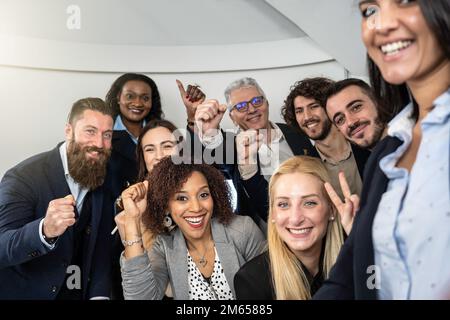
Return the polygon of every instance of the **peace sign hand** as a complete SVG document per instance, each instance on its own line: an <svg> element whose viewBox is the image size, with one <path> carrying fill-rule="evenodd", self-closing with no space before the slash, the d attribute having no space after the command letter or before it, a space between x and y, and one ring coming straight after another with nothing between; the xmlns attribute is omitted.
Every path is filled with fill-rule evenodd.
<svg viewBox="0 0 450 320"><path fill-rule="evenodd" d="M325 184L325 188L330 198L337 210L339 214L341 219L341 223L347 235L350 233L354 219L359 208L360 200L359 196L355 194L351 194L351 192L343 172L339 172L339 178L341 189L344 195L345 201L343 202L334 189L330 183L326 182Z"/></svg>

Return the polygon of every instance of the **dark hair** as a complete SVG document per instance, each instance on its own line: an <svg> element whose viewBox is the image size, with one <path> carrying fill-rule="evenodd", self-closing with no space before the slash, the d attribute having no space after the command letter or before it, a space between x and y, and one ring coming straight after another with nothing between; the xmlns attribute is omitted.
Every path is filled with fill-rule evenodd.
<svg viewBox="0 0 450 320"><path fill-rule="evenodd" d="M381 107L394 116L403 109L410 99L406 84L394 85L387 82L383 78L379 69L370 57L367 54L367 61L370 80L375 96L381 101L387 101ZM447 58L450 59L450 2L447 0L435 0L431 1L425 0L418 0L421 11L428 26L433 33ZM418 120L418 106L414 103L413 119Z"/></svg>
<svg viewBox="0 0 450 320"><path fill-rule="evenodd" d="M148 173L145 162L142 147L142 140L145 135L148 131L159 127L163 127L167 129L172 133L178 129L174 124L167 120L161 119L154 119L147 123L145 127L142 130L138 138L138 141L136 149L136 156L138 167L138 181L143 181Z"/></svg>
<svg viewBox="0 0 450 320"><path fill-rule="evenodd" d="M87 97L89 98L84 98L77 101L73 104L70 112L68 118L68 123L72 124L79 119L85 110L97 111L105 115L110 115L114 121L114 115L112 111L105 103L102 99L94 97Z"/></svg>
<svg viewBox="0 0 450 320"><path fill-rule="evenodd" d="M148 176L147 209L142 216L142 220L146 228L150 230L155 235L168 232L163 223L165 216L168 211L169 202L182 186L195 171L201 173L205 178L208 183L209 189L213 200L214 206L212 217L218 219L219 223L228 224L234 216L231 206L231 194L227 185L224 177L220 171L209 165L203 164L174 164L170 157L164 157L153 169Z"/></svg>
<svg viewBox="0 0 450 320"><path fill-rule="evenodd" d="M143 74L131 73L126 73L117 78L112 85L106 96L105 100L107 105L113 110L114 114L114 118L120 114L120 109L118 101L118 97L122 90L124 85L129 81L141 81L149 85L151 89L151 96L152 106L149 114L145 117L145 121L149 121L152 119L160 119L164 116L162 111L160 95L156 83L152 79Z"/></svg>
<svg viewBox="0 0 450 320"><path fill-rule="evenodd" d="M316 100L323 108L325 105L325 94L330 85L331 85L335 82L330 79L322 77L316 77L314 78L307 78L297 82L289 89L291 90L289 94L285 100L281 110L281 113L286 123L293 128L300 129L296 119L295 112L294 101L296 97L301 96L307 98Z"/></svg>
<svg viewBox="0 0 450 320"><path fill-rule="evenodd" d="M378 118L382 123L386 123L392 118L392 114L388 113L386 109L382 107L383 103L375 94L371 87L364 81L356 78L348 78L336 82L329 87L326 93L325 108L328 100L328 99L335 95L336 95L346 88L351 86L355 86L359 87L364 94L372 101L377 109L378 113Z"/></svg>

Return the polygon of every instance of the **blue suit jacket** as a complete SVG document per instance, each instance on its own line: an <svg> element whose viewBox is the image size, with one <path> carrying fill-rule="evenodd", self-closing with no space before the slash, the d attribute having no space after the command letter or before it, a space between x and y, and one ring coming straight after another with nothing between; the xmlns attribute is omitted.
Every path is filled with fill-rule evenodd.
<svg viewBox="0 0 450 320"><path fill-rule="evenodd" d="M39 224L46 213L49 202L54 199L65 197L70 191L64 176L64 172L58 146L53 150L31 157L6 172L0 184L0 299L54 299L57 295L61 286L65 285L66 270L71 261L73 252L73 228L69 227L58 239L54 248L50 250L41 241L39 235ZM82 277L82 288L86 288L84 298L110 295L110 270L111 262L110 249L112 241L110 233L112 228L113 215L111 199L101 187L92 192L92 216L89 242L88 251L84 252L83 265L81 269Z"/></svg>

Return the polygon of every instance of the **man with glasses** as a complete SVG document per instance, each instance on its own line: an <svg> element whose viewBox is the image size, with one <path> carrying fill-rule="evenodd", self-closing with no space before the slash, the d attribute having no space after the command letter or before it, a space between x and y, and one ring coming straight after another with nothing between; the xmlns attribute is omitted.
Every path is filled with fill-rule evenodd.
<svg viewBox="0 0 450 320"><path fill-rule="evenodd" d="M273 172L280 163L295 155L319 156L305 135L291 130L286 124L269 122L269 103L264 92L254 79L246 77L232 82L225 90L226 105L220 103L216 100L207 100L198 106L195 117L199 137L206 149L214 149L215 154L223 154L223 163L214 163L231 176L238 194L238 213L253 216L257 223L259 219L267 220L268 201L265 187ZM219 125L227 108L233 122L238 128L237 136L232 132L219 130ZM229 140L235 142L230 145ZM233 157L228 156L231 151ZM259 217L254 216L255 211Z"/></svg>

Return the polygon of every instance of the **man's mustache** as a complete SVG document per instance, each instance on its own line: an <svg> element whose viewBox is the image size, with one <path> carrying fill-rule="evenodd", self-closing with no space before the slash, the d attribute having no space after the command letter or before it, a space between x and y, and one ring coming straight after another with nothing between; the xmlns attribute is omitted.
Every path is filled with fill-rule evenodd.
<svg viewBox="0 0 450 320"><path fill-rule="evenodd" d="M349 136L352 136L353 132L359 128L359 127L363 125L367 125L370 124L370 121L359 121L354 124L350 126L349 127Z"/></svg>

